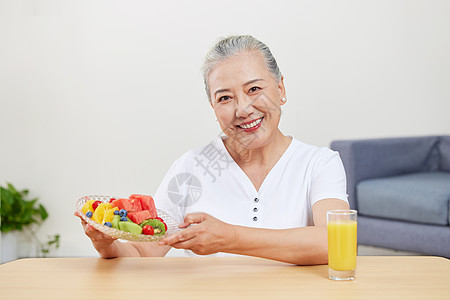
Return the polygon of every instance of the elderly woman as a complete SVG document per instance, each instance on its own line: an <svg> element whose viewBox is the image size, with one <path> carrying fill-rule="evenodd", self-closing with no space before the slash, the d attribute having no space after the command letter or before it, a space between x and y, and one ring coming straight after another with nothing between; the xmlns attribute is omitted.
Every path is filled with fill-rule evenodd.
<svg viewBox="0 0 450 300"><path fill-rule="evenodd" d="M120 242L104 235L82 221L85 231L102 257L135 256L164 256L172 247L186 250L186 255L231 255L235 254L255 256L301 265L327 264L327 254L326 211L333 209L348 209L345 173L338 154L326 148L320 148L303 143L290 136L284 135L278 127L281 113L281 106L287 102L283 79L275 59L266 45L251 36L232 36L220 40L207 54L204 69L204 82L209 101L224 135L207 146L189 151L175 161L167 173L154 197L156 206L175 218L183 229L157 243Z"/></svg>

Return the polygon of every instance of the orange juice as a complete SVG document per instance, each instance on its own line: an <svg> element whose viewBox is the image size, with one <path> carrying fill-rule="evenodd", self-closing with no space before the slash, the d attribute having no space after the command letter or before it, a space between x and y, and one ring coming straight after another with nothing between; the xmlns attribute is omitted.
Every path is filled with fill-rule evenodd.
<svg viewBox="0 0 450 300"><path fill-rule="evenodd" d="M328 260L329 268L338 271L345 271L354 270L356 267L357 245L357 222L352 220L344 220L340 221L334 221L328 222L327 229L328 227Z"/></svg>

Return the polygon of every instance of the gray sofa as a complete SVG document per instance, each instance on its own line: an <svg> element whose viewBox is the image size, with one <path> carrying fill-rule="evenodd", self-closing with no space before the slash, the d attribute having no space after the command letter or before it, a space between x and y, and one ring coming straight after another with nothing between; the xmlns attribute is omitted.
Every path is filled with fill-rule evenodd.
<svg viewBox="0 0 450 300"><path fill-rule="evenodd" d="M351 208L358 210L358 244L374 246L441 256L450 258L450 151L450 136L431 136L427 137L394 138L358 140L333 141L330 148L339 152L347 174L347 191Z"/></svg>

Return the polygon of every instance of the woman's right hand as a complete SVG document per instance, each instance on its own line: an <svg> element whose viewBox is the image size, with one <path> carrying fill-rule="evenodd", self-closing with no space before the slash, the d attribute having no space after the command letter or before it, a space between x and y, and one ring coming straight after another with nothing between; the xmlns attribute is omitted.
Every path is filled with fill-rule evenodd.
<svg viewBox="0 0 450 300"><path fill-rule="evenodd" d="M114 242L117 239L109 236L101 232L90 225L81 217L78 211L75 211L74 215L80 218L85 234L90 238L94 246L98 252L101 252L111 246Z"/></svg>

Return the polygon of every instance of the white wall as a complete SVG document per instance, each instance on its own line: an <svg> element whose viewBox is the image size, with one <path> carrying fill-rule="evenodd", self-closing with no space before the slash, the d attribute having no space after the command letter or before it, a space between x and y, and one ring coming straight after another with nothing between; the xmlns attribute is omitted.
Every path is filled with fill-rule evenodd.
<svg viewBox="0 0 450 300"><path fill-rule="evenodd" d="M132 193L153 194L172 161L188 149L209 143L221 133L204 93L200 69L203 57L216 38L230 34L251 34L269 44L285 77L288 99L281 124L282 130L308 143L324 146L337 139L446 134L450 133L450 1L394 1L201 1L0 1L0 92L1 106L0 183L11 182L20 188L28 187L49 210L50 217L39 232L44 239L48 234L62 233L62 245L56 256L87 256L96 254L81 229L79 222L73 215L75 201L81 196L91 194L126 196Z"/></svg>

